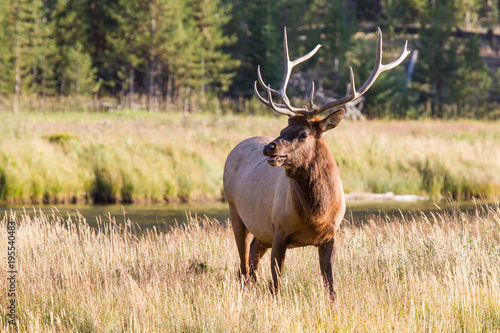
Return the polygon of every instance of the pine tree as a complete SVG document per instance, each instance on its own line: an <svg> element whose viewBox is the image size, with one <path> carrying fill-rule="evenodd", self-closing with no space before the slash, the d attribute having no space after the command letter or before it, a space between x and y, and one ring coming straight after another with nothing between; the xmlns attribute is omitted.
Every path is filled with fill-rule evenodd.
<svg viewBox="0 0 500 333"><path fill-rule="evenodd" d="M12 23L14 19L14 6L12 0L6 0L4 1L0 1L0 50L2 50L0 53L0 95L9 96L14 93L13 86L14 88L15 69L12 65L15 59L14 46L14 31Z"/></svg>
<svg viewBox="0 0 500 333"><path fill-rule="evenodd" d="M231 10L230 6L222 6L220 0L197 0L192 3L194 22L197 33L200 37L194 44L196 47L193 62L198 63L197 72L193 72L191 81L193 88L205 91L207 85L221 90L226 91L231 83L234 76L238 61L231 58L230 54L224 51L225 48L231 45L235 42L234 38L224 34L223 26L229 23Z"/></svg>
<svg viewBox="0 0 500 333"><path fill-rule="evenodd" d="M54 35L53 26L50 20L50 12L46 2L42 0L37 0L33 1L34 7L40 12L34 15L34 23L32 33L32 42L34 62L32 69L32 91L43 97L48 95L52 96L56 93L55 62L58 52Z"/></svg>
<svg viewBox="0 0 500 333"><path fill-rule="evenodd" d="M47 5L41 0L16 0L11 3L10 10L12 14L10 18L12 25L11 31L9 35L14 52L13 53L12 62L14 65L14 112L19 112L19 100L21 93L26 94L36 93L44 96L47 94L53 94L54 80L54 75L53 71L54 65L53 61L56 50L52 32L49 22L49 15Z"/></svg>
<svg viewBox="0 0 500 333"><path fill-rule="evenodd" d="M86 12L87 8L85 2L74 0L56 0L55 4L51 11L51 23L53 27L55 43L58 51L55 57L57 64L55 71L57 78L57 90L60 95L88 95L96 92L98 88L97 71L91 54L89 27L87 20Z"/></svg>
<svg viewBox="0 0 500 333"><path fill-rule="evenodd" d="M117 66L117 72L118 78L122 80L121 86L124 91L128 91L129 106L133 109L133 103L136 90L136 73L140 67L144 67L147 60L144 56L147 43L143 37L144 33L147 29L146 24L150 11L150 7L147 2L131 0L120 0L115 5L109 7L110 12L109 14L117 23L116 28L110 31L106 34L108 42L110 46L108 58L113 59Z"/></svg>
<svg viewBox="0 0 500 333"><path fill-rule="evenodd" d="M190 77L189 66L193 62L193 53L196 52L196 46L199 45L198 39L200 38L195 32L193 23L189 21L192 13L185 2L178 2L166 0L153 0L150 5L149 17L147 19L148 32L145 37L148 43L146 52L148 61L147 68L149 83L148 87L149 91L149 109L152 110L156 108L155 98L158 93L156 90L156 81L166 76L168 83L177 80L187 86L187 81ZM169 94L174 92L168 91L165 93ZM172 85L169 89L173 89Z"/></svg>
<svg viewBox="0 0 500 333"><path fill-rule="evenodd" d="M349 67L353 65L346 57L353 46L353 38L355 31L355 20L354 11L350 8L348 0L342 0L326 4L325 13L326 11L325 24L324 56L326 60L324 65L333 69L332 74L327 77L333 79L332 88L342 96L345 92L345 85L349 79Z"/></svg>
<svg viewBox="0 0 500 333"><path fill-rule="evenodd" d="M95 92L95 89L97 81L97 70L92 65L92 60L89 54L82 51L82 45L78 41L75 45L68 48L68 52L66 56L68 61L68 65L63 72L65 78L67 91L72 95L81 96L90 95Z"/></svg>
<svg viewBox="0 0 500 333"><path fill-rule="evenodd" d="M243 20L238 30L238 40L234 47L234 57L241 59L241 65L235 78L235 84L238 88L238 93L246 97L254 96L253 89L254 82L257 78L257 66L260 66L263 78L265 82L273 87L279 86L283 73L283 44L282 40L283 30L282 22L275 19L279 16L279 7L277 3L264 0L257 0L244 5L240 4L234 8L235 18Z"/></svg>
<svg viewBox="0 0 500 333"><path fill-rule="evenodd" d="M428 100L431 102L432 116L439 117L448 116L445 112L451 106L459 109L458 113L477 108L475 103L485 101L490 83L484 79L487 75L487 70L479 56L479 42L473 39L468 41L461 38L453 37L452 29L456 24L456 18L453 1L436 1L433 6L427 9L419 38L420 45L419 50L419 61L416 68L416 86L420 93L422 104ZM481 85L483 93L472 100L469 98L472 90L477 89L477 85Z"/></svg>
<svg viewBox="0 0 500 333"><path fill-rule="evenodd" d="M85 39L82 43L82 52L90 54L93 65L96 69L100 81L95 89L100 88L102 93L107 94L115 95L122 89L118 83L117 69L117 64L114 57L109 57L108 51L111 47L108 42L107 38L107 34L117 28L117 23L114 17L110 13L110 8L115 7L118 0L108 0L104 1L90 0L70 0L72 1L79 2L78 6L82 6L82 10L78 11L87 29Z"/></svg>

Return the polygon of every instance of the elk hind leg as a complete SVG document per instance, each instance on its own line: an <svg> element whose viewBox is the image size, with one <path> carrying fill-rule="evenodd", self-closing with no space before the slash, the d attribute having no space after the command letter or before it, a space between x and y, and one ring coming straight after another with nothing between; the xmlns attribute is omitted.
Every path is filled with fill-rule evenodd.
<svg viewBox="0 0 500 333"><path fill-rule="evenodd" d="M258 267L260 261L265 254L269 248L269 247L258 240L254 237L251 244L250 249L250 272L249 274L252 279L256 279L256 271Z"/></svg>
<svg viewBox="0 0 500 333"><path fill-rule="evenodd" d="M240 275L243 281L247 281L249 277L249 259L250 247L251 235L241 219L234 205L230 204L229 206L231 222L239 255L240 259Z"/></svg>

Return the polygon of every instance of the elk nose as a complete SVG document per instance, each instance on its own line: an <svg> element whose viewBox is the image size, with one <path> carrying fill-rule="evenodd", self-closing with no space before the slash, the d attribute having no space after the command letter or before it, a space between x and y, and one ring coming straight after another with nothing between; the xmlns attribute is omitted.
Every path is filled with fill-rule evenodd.
<svg viewBox="0 0 500 333"><path fill-rule="evenodd" d="M268 154L272 154L275 150L276 148L276 144L273 142L269 143L269 144L265 146L263 151L264 155Z"/></svg>

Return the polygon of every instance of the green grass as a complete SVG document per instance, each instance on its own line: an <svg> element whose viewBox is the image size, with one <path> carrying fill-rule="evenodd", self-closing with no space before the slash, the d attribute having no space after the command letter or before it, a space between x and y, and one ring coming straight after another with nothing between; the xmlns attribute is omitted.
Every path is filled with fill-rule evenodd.
<svg viewBox="0 0 500 333"><path fill-rule="evenodd" d="M500 330L500 207L496 204L469 214L456 211L451 213L437 212L429 218L419 214L403 218L384 216L371 218L361 227L345 221L338 235L337 255L334 268L338 298L335 304L330 303L322 285L316 249L311 247L290 250L287 254L282 289L274 298L267 289L270 278L269 252L263 259L258 281L245 286L241 285L237 277L238 258L231 228L212 220L187 218L187 224L163 233L151 229L137 235L130 231L133 221L118 225L114 220L101 222L98 229L91 228L82 216L62 217L30 211L14 216L7 214L0 222L0 244L7 244L6 221L17 221L17 280L18 324L20 332L72 331L87 332L152 331L177 332L183 331L224 332L383 332L490 332ZM6 297L0 298L0 331L8 331L6 320ZM0 283L0 295L6 295L6 283ZM5 255L0 263L3 268L7 265ZM5 281L5 269L0 278Z"/></svg>
<svg viewBox="0 0 500 333"><path fill-rule="evenodd" d="M109 113L62 112L46 113L0 113L0 201L12 203L49 203L97 201L148 202L220 200L222 196L222 171L226 156L237 143L250 136L261 135L276 137L287 122L286 117L208 114L200 113L186 117L179 113L152 113L141 111L114 111ZM418 194L431 196L450 195L455 198L468 198L472 196L489 196L500 191L500 122L450 121L380 121L358 122L346 121L326 136L338 164L346 192L381 192L392 191L399 194Z"/></svg>

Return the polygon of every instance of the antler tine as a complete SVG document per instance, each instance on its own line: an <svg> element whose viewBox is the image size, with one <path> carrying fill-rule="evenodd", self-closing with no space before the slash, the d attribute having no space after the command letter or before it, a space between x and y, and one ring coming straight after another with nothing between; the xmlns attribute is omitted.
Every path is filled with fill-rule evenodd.
<svg viewBox="0 0 500 333"><path fill-rule="evenodd" d="M315 85L313 80L312 82L310 96L309 98L310 108L313 110L317 108L314 102L314 99Z"/></svg>
<svg viewBox="0 0 500 333"><path fill-rule="evenodd" d="M376 59L373 71L365 83L356 92L354 85L354 79L352 69L352 67L350 72L351 78L352 95L348 96L332 102L326 103L320 106L315 110L314 115L321 113L328 110L345 104L363 95L373 84L380 74L397 66L403 61L410 52L407 50L407 46L408 42L406 41L401 53L399 57L390 63L383 65L382 62L382 33L379 27L378 29L377 50L376 55Z"/></svg>
<svg viewBox="0 0 500 333"><path fill-rule="evenodd" d="M311 113L311 118L321 113L331 109L348 103L361 96L356 90L355 85L354 75L353 72L352 67L350 67L350 78L351 94L344 97L343 98L326 103L320 106L315 108Z"/></svg>
<svg viewBox="0 0 500 333"><path fill-rule="evenodd" d="M284 26L284 51L285 63L284 74L281 86L279 90L270 89L270 86L265 84L262 78L260 70L260 66L258 66L258 80L261 87L267 91L269 100L266 100L258 93L256 81L254 85L254 90L259 100L267 106L271 107L274 111L292 116L296 114L308 114L309 112L306 107L298 108L292 106L286 94L286 90L290 77L292 69L297 65L311 58L318 50L321 46L319 44L310 52L290 62L288 47L286 28ZM275 105L271 98L271 94L279 98L283 101L284 105L281 104Z"/></svg>
<svg viewBox="0 0 500 333"><path fill-rule="evenodd" d="M262 78L260 69L260 65L258 65L258 81L262 88L269 92L273 95L283 100L284 104L276 104L270 99L266 100L259 95L255 81L254 90L257 95L259 100L264 104L272 108L277 112L289 115L295 115L294 112L303 112L308 110L301 108L294 108L290 103L285 91L283 94L283 83L281 88L277 91L270 88L270 86L265 84ZM288 78L286 78L288 71L287 64L290 63L287 59L288 59L288 50L286 46L285 51L285 75L284 80L286 80L285 85L285 90L288 83L289 78L290 74L288 74ZM276 111L276 106L282 110L280 111ZM284 107L288 108L285 113L281 111L285 111ZM289 109L293 113L287 112Z"/></svg>
<svg viewBox="0 0 500 333"><path fill-rule="evenodd" d="M361 95L365 93L371 86L382 72L392 69L400 64L406 57L410 53L407 49L408 42L406 41L401 53L399 57L390 63L385 65L382 64L382 33L379 27L378 29L377 51L376 58L376 62L372 73L368 79L359 90L358 93Z"/></svg>
<svg viewBox="0 0 500 333"><path fill-rule="evenodd" d="M269 101L265 100L259 93L257 87L257 81L255 81L254 84L254 91L258 99L265 105L272 108L274 111L290 116L294 116L295 114L288 109L283 107L285 106L280 104L277 105L272 102L272 90L268 85L266 88L267 93L268 91Z"/></svg>
<svg viewBox="0 0 500 333"><path fill-rule="evenodd" d="M267 90L269 101L270 107L275 111L279 113L285 114L289 116L293 116L296 114L293 112L288 108L278 107L280 106L275 105L272 99L272 92L270 86L271 85L268 85L266 90Z"/></svg>
<svg viewBox="0 0 500 333"><path fill-rule="evenodd" d="M258 81L262 88L266 90L267 92L268 86L263 81L260 69L260 65L258 65L257 71L258 77ZM257 84L256 86L257 81L255 81L254 88L254 90L258 97L261 102L268 106L270 106L269 101L268 101L261 97L259 93L258 94ZM272 89L271 90L271 91L275 96L280 97L278 92Z"/></svg>
<svg viewBox="0 0 500 333"><path fill-rule="evenodd" d="M285 65L285 74L283 78L282 84L279 90L282 96L280 96L285 102L288 101L288 97L286 95L286 90L290 77L292 69L299 64L311 58L319 49L322 46L319 44L311 51L305 55L302 56L292 61L290 61L288 48L287 35L286 27L284 27L284 43ZM301 108L295 111L304 110L304 108Z"/></svg>
<svg viewBox="0 0 500 333"><path fill-rule="evenodd" d="M262 78L262 77L260 69L260 65L258 65L257 71L259 84L260 84L263 89L267 90L268 86L269 85L266 85ZM273 89L271 89L272 94L276 96L277 97L281 98L280 93L277 91Z"/></svg>

